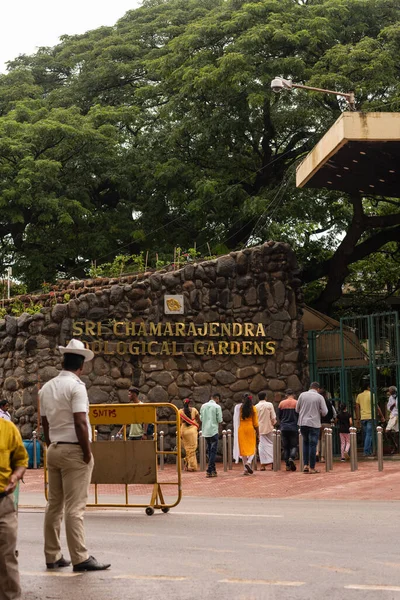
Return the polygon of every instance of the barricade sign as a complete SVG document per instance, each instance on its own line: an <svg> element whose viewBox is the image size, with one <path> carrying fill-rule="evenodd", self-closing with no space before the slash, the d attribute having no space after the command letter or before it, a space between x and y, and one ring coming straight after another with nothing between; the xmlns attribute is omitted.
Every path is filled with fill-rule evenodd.
<svg viewBox="0 0 400 600"><path fill-rule="evenodd" d="M181 484L181 452L180 419L178 410L173 404L167 403L131 404L99 404L90 406L89 418L93 434L93 440L91 448L94 459L94 466L91 483L95 485L94 494L95 502L87 506L108 507L144 507L148 516L153 515L156 508L166 513L173 507L178 505L182 497ZM125 503L100 502L98 487L102 484L125 484ZM153 489L150 501L142 504L130 503L129 498L129 488L130 484L153 484ZM153 439L144 439L132 440L127 439L127 428L132 424L154 424L154 430ZM167 455L176 456L177 469L173 471L175 480L159 482L158 457L162 466ZM160 444L160 437L157 430L160 425L176 426L176 447L172 450L164 451L164 443ZM102 425L113 425L123 427L123 440L101 440L96 428ZM176 497L170 504L165 501L164 496L166 487L176 489ZM47 498L47 471L45 467L45 489ZM158 412L162 410L163 417L158 419ZM169 419L165 419L165 413L169 413Z"/></svg>

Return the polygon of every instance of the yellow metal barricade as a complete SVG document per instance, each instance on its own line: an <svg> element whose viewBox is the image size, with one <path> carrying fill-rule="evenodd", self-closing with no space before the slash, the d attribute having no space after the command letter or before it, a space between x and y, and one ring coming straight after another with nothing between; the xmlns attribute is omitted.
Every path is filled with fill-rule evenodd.
<svg viewBox="0 0 400 600"><path fill-rule="evenodd" d="M180 420L178 409L172 404L168 403L132 404L95 404L90 406L89 418L93 433L92 452L94 459L94 466L91 483L94 484L94 503L87 506L108 507L144 507L148 516L153 515L156 508L166 513L173 507L179 504L182 496L181 481L181 453ZM103 484L125 484L125 503L99 502L98 485ZM158 456L176 455L176 480L159 482ZM152 440L127 440L126 429L133 423L154 424L154 434ZM129 488L130 484L153 484L153 490L149 502L141 504L129 503ZM174 450L166 451L159 449L158 425L176 426L176 446ZM106 425L123 426L123 441L100 440L95 427ZM176 487L176 497L172 503L168 504L164 499L163 486ZM173 420L159 420L157 416L157 409L169 409L174 417ZM47 499L47 470L45 462L45 487Z"/></svg>

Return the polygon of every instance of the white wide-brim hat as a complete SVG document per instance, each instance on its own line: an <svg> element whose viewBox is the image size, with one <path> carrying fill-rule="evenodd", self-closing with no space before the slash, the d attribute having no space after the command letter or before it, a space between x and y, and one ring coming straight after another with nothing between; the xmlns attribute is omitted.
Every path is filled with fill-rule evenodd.
<svg viewBox="0 0 400 600"><path fill-rule="evenodd" d="M62 346L58 347L61 354L65 354L67 353L72 354L76 354L84 357L84 362L87 362L93 359L94 355L93 351L89 349L85 348L84 344L79 340L75 339L71 339L66 347Z"/></svg>

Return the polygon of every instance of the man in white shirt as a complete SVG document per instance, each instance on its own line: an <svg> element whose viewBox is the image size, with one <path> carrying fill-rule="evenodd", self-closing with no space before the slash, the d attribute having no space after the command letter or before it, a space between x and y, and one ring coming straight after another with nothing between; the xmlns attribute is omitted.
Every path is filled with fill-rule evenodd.
<svg viewBox="0 0 400 600"><path fill-rule="evenodd" d="M0 403L0 418L10 421L11 421L11 416L9 412L10 403L6 400L1 400Z"/></svg>
<svg viewBox="0 0 400 600"><path fill-rule="evenodd" d="M260 392L258 395L259 401L255 407L258 413L259 429L259 433L260 439L258 448L261 466L261 471L265 471L267 466L268 465L273 463L273 436L272 432L277 421L275 411L272 402L266 400L267 394L266 392Z"/></svg>
<svg viewBox="0 0 400 600"><path fill-rule="evenodd" d="M59 346L59 350L63 355L63 369L60 374L49 381L43 386L39 393L43 430L47 447L48 489L48 503L46 509L44 529L46 566L50 569L69 566L71 562L63 558L60 542L60 529L64 509L67 542L71 557L74 571L94 571L107 569L111 564L102 564L89 554L86 548L83 518L88 496L88 490L94 463L90 448L91 436L91 429L88 416L89 404L86 388L80 377L84 362L92 359L94 355L92 351L85 348L83 343L79 340L72 339L66 347Z"/></svg>

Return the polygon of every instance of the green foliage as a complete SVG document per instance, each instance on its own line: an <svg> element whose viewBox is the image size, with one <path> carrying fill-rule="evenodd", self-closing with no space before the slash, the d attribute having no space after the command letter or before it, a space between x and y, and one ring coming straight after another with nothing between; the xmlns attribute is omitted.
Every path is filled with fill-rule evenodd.
<svg viewBox="0 0 400 600"><path fill-rule="evenodd" d="M10 312L14 316L18 317L24 313L30 314L32 315L41 312L43 305L39 303L33 303L32 299L27 307L20 299L16 299L10 304L9 311L5 308L5 313Z"/></svg>
<svg viewBox="0 0 400 600"><path fill-rule="evenodd" d="M112 263L104 263L98 266L93 264L89 270L89 274L91 278L100 277L119 277L124 274L133 273L140 273L144 271L145 263L143 253L138 254L128 255L117 255Z"/></svg>
<svg viewBox="0 0 400 600"><path fill-rule="evenodd" d="M32 56L22 56L9 63L10 72L0 78L0 264L13 262L15 275L31 289L62 276L120 276L122 272L143 271L146 252L159 252L158 268L172 262L173 248L196 248L196 252L213 256L270 239L286 240L295 247L307 282L319 281L310 294L317 305L334 277L346 278L351 270L328 269L344 236L352 227L353 203L346 195L324 191L296 190L294 179L295 166L346 107L339 98L298 91L277 96L271 93L270 80L278 74L302 83L357 93L357 108L365 110L399 110L398 57L400 53L400 5L397 0L146 0L140 8L128 12L114 27L103 27L78 36L64 36L55 48L42 48ZM368 215L399 214L398 207L362 200ZM355 241L356 245L374 236L378 229L365 227L365 234ZM327 310L336 297L331 291L322 303ZM397 243L395 231L390 233L390 241Z"/></svg>

